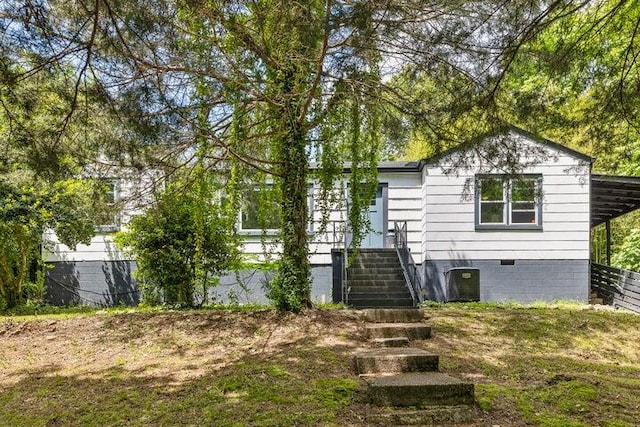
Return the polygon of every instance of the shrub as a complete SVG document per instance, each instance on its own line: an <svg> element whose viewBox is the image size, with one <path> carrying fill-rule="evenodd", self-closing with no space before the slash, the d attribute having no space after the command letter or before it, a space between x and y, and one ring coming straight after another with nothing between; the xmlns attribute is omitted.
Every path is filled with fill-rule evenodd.
<svg viewBox="0 0 640 427"><path fill-rule="evenodd" d="M207 303L207 293L209 288L217 283L216 275L228 269L238 261L237 241L233 228L234 218L213 202L211 197L204 197L177 187L170 187L158 197L157 203L143 214L132 219L126 231L118 233L116 241L120 247L132 253L136 260L138 268L135 276L142 282L140 286L143 302L153 305L161 302L171 305L192 306L199 302Z"/></svg>

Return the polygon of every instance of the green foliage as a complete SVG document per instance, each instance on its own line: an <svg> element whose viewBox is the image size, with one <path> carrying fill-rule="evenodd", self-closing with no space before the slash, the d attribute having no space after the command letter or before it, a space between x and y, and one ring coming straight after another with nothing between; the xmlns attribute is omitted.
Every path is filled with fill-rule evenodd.
<svg viewBox="0 0 640 427"><path fill-rule="evenodd" d="M116 241L121 248L132 253L136 260L138 268L136 274L139 279L144 302L151 305L162 303L172 305L194 306L198 300L206 304L207 289L217 283L216 276L233 266L238 258L237 244L233 227L235 216L224 216L224 208L213 202L213 194L206 188L199 193L185 189L179 183L168 187L159 197L156 204L130 222L127 230L117 234Z"/></svg>
<svg viewBox="0 0 640 427"><path fill-rule="evenodd" d="M155 1L99 2L89 8L58 1L44 1L33 5L11 0L0 6L0 21L8 30L1 37L4 56L17 62L12 51L26 52L38 59L31 73L53 64L75 70L76 87L90 75L102 79L103 97L117 105L116 112L145 137L139 147L164 137L175 164L192 167L195 162L183 161L195 151L208 160L199 166L226 172L241 165L251 170L250 182L270 179L277 195L282 263L274 293L279 307L310 306L310 279L307 196L310 159L318 163L313 177L320 184L322 219L319 232L327 229L329 210L335 210L333 202L345 194L336 190L345 162L350 162L348 229L355 247L370 227L364 213L376 188L376 164L382 154L382 123L404 122L407 116L412 124L420 123L424 139L457 134L478 135L497 124L491 93L494 81L499 79L513 52L541 26L570 11L565 3L522 0L461 2L385 1L348 2L267 0L258 2L190 1ZM388 74L410 62L403 84L389 84ZM413 86L415 75L425 76L426 88ZM449 92L442 99L437 92L440 87ZM473 43L474 36L482 37L482 43ZM116 138L108 147L119 148Z"/></svg>
<svg viewBox="0 0 640 427"><path fill-rule="evenodd" d="M121 134L122 127L115 125L114 118L104 104L104 93L91 81L85 80L81 90L75 83L73 66L43 66L41 57L19 49L11 54L3 48L0 53L0 141L3 147L0 164L0 304L12 308L18 305L38 301L44 293L44 274L42 270L41 250L49 245L50 230L54 232L60 242L72 248L81 243L88 243L95 232L95 220L105 211L104 190L98 180L78 179L87 164L96 161L99 151L102 156L117 153L121 158L126 151L114 146L104 147L116 141L125 141L135 133ZM28 67L39 68L39 73L25 73ZM73 109L82 104L82 111Z"/></svg>
<svg viewBox="0 0 640 427"><path fill-rule="evenodd" d="M404 114L396 115L389 125L394 127L392 133L387 132L392 144L399 145L399 158L410 160L424 159L456 146L473 142L483 135L491 134L504 125L504 119L493 103L489 101L486 94L478 89L477 84L469 75L461 74L442 65L426 71L414 66L409 65L391 81L391 85L403 95L400 99L403 107L400 111L412 111L411 105L423 106L423 111L419 110L412 114Z"/></svg>
<svg viewBox="0 0 640 427"><path fill-rule="evenodd" d="M616 252L613 254L611 259L612 265L625 269L635 271L640 271L640 229L636 228L630 231L624 238L621 245L616 248Z"/></svg>
<svg viewBox="0 0 640 427"><path fill-rule="evenodd" d="M308 287L308 278L305 280L299 280L299 266L291 265L289 260L283 259L278 264L278 268L277 275L273 278L269 284L267 292L267 297L271 299L279 310L286 311L298 312L307 306L307 302L310 298Z"/></svg>
<svg viewBox="0 0 640 427"><path fill-rule="evenodd" d="M43 233L48 229L57 232L60 242L74 248L79 243L87 243L94 234L94 225L92 219L92 183L88 181L68 180L56 182L51 188L17 187L0 179L0 304L10 309L29 300L38 299L43 295L44 280L42 272L41 247L48 242L43 241Z"/></svg>
<svg viewBox="0 0 640 427"><path fill-rule="evenodd" d="M638 83L636 77L640 65L634 52L638 50L637 24L640 13L640 5L636 2L605 0L597 2L588 2L585 7L551 25L536 38L523 46L505 79L499 101L505 119L523 126L530 130L589 154L596 159L594 169L606 173L638 175L640 139L637 131L640 125Z"/></svg>

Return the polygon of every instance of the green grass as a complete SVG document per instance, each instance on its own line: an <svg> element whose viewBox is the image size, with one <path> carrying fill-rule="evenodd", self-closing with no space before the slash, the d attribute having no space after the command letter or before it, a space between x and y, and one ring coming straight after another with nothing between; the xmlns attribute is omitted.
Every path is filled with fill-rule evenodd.
<svg viewBox="0 0 640 427"><path fill-rule="evenodd" d="M423 343L422 347L440 353L441 369L456 375L467 376L476 383L476 397L481 415L495 424L524 424L540 426L625 426L640 425L640 327L640 316L624 312L591 310L573 303L536 304L431 304L425 309L431 316L433 339Z"/></svg>
<svg viewBox="0 0 640 427"><path fill-rule="evenodd" d="M342 426L347 408L357 397L359 381L350 368L349 360L355 341L339 334L354 334L359 325L340 310L315 310L296 316L262 309L244 310L157 311L107 310L108 316L95 315L60 318L23 317L24 322L15 322L12 317L0 321L0 372L8 374L0 377L0 426L45 426L49 425L82 426L212 425L219 426ZM49 339L49 335L57 333L65 340ZM341 324L343 328L332 338L334 327Z"/></svg>
<svg viewBox="0 0 640 427"><path fill-rule="evenodd" d="M83 311L63 310L32 316L0 317L0 425L17 426L124 426L205 425L228 426L367 426L366 414L380 410L366 405L362 386L351 369L351 356L355 348L365 345L360 322L348 311L332 306L295 316L261 306L178 310L143 308ZM476 420L469 425L630 427L640 425L640 316L622 312L587 310L573 303L535 304L430 304L426 309L434 338L412 344L440 355L441 371L469 379L476 384Z"/></svg>

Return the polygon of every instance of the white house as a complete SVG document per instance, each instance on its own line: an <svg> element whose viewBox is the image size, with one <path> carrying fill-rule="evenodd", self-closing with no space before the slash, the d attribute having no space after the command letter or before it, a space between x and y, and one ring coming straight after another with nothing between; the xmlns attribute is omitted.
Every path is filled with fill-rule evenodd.
<svg viewBox="0 0 640 427"><path fill-rule="evenodd" d="M379 166L379 188L368 210L372 228L361 246L368 248L392 247L395 222L405 227L406 241L421 280L421 295L429 299L444 301L451 299L451 283L472 277L482 301L587 300L589 291L591 159L584 155L516 128L511 128L507 133L487 139L469 149L455 149L430 159L412 162L382 162ZM73 251L59 244L46 256L52 267L48 274L50 288L72 279L74 289L85 299L108 304L121 294L136 291L130 276L131 260L125 260L114 246L110 235L98 235L89 246L82 246ZM344 202L331 210L329 230L321 234L314 230L321 214L315 208L321 201L317 189L311 184L309 205L315 221L310 223L311 259L314 277L312 295L315 300L340 300L344 294L341 278L335 267L337 250L342 249L348 236ZM264 297L260 286L264 281L264 272L228 276L216 291L222 299L237 298L241 301L262 301ZM262 240L255 219L248 213L239 218L239 229L244 238L244 253L262 260L265 250L277 254L278 247Z"/></svg>

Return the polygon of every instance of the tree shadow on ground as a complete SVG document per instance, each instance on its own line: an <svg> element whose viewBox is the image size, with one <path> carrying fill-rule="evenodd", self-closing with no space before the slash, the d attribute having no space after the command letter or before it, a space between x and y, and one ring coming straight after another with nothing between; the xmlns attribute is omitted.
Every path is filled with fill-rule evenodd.
<svg viewBox="0 0 640 427"><path fill-rule="evenodd" d="M360 419L348 408L355 398L359 380L350 367L352 350L361 345L364 338L359 335L357 322L347 321L344 334L327 335L328 329L310 319L301 322L298 317L264 313L238 320L246 323L235 337L228 337L219 323L225 319L217 314L207 317L194 316L193 322L176 322L176 316L156 319L164 327L174 324L174 330L154 339L148 350L142 344L138 350L122 353L122 348L133 348L146 338L137 334L151 317L139 316L108 320L105 335L96 340L97 351L115 351L113 357L104 359L103 366L79 362L75 365L66 360L34 368L31 362L24 368L11 370L6 382L0 385L0 419L4 425L44 425L48 426L107 425L357 425ZM200 337L196 342L188 343L189 330ZM152 336L159 331L148 326L146 333ZM299 326L291 327L291 322L298 322Z"/></svg>

